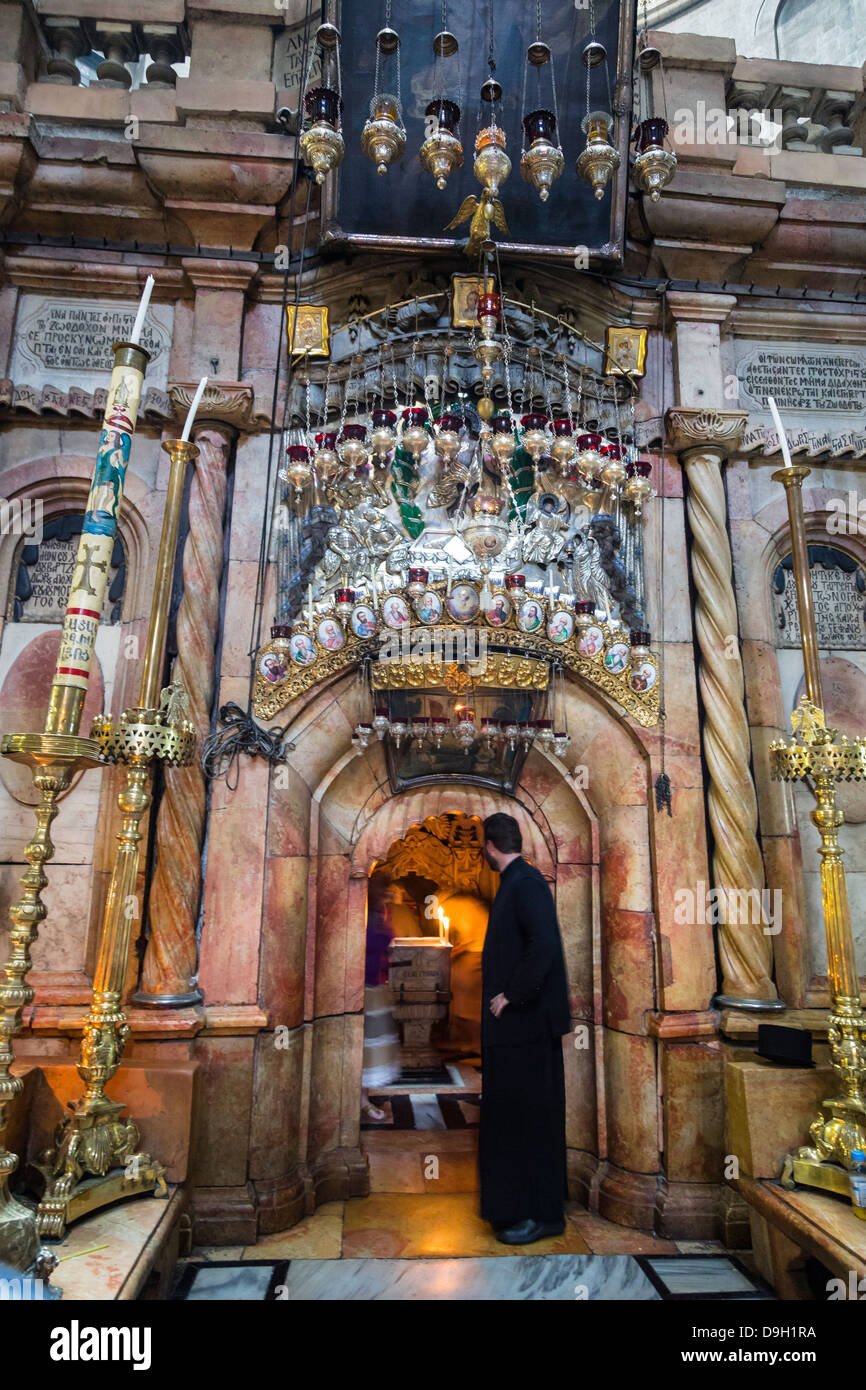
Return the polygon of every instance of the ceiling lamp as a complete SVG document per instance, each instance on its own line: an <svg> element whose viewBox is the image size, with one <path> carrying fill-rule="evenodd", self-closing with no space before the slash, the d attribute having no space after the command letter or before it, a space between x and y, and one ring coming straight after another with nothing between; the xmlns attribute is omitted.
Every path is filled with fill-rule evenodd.
<svg viewBox="0 0 866 1390"><path fill-rule="evenodd" d="M339 46L340 33L335 25L328 22L320 25L310 52L310 61L305 81L302 115L303 126L299 142L302 158L313 168L317 184L323 185L326 175L342 162L344 155L344 143L340 127L342 109ZM318 48L321 55L321 85L309 87L314 57Z"/></svg>
<svg viewBox="0 0 866 1390"><path fill-rule="evenodd" d="M405 150L406 133L402 120L400 77L400 37L390 24L391 0L385 0L385 27L377 33L374 85L374 94L370 103L370 116L364 126L361 137L362 152L376 165L378 174L384 176L391 164L399 160ZM396 69L396 95L379 93L380 63L384 71L390 59Z"/></svg>
<svg viewBox="0 0 866 1390"><path fill-rule="evenodd" d="M440 190L445 188L450 175L463 164L463 148L459 138L460 105L446 94L450 65L446 66L445 60L452 58L458 53L458 39L447 29L447 3L442 1L442 29L433 40L434 60L434 98L425 109L425 140L420 149L419 157L422 168L432 176Z"/></svg>
<svg viewBox="0 0 866 1390"><path fill-rule="evenodd" d="M564 158L557 136L558 116L553 61L550 47L541 39L541 0L537 0L536 13L536 40L527 49L527 61L524 70L524 81L522 126L524 142L520 163L521 176L538 191L541 201L546 201L552 184L564 171ZM527 74L530 67L535 70L537 82L537 107L527 114ZM545 106L542 101L542 70L550 70L550 107Z"/></svg>
<svg viewBox="0 0 866 1390"><path fill-rule="evenodd" d="M588 42L581 56L587 72L586 89L586 113L581 123L581 127L587 137L587 144L576 162L576 171L593 189L596 199L603 197L611 176L620 165L620 154L609 141L612 127L610 84L606 50L603 44L594 38ZM604 67L608 105L608 110L591 110L592 71L598 67Z"/></svg>

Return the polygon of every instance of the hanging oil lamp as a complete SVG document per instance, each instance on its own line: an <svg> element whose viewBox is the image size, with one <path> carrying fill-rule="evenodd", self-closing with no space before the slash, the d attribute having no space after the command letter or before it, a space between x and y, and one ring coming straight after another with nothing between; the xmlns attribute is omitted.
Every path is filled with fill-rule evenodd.
<svg viewBox="0 0 866 1390"><path fill-rule="evenodd" d="M449 99L439 98L429 103L425 109L426 127L430 132L419 150L419 159L424 170L431 174L440 190L445 188L450 175L463 165L463 149L458 133L461 111L457 103Z"/></svg>
<svg viewBox="0 0 866 1390"><path fill-rule="evenodd" d="M650 647L651 635L649 631L642 629L631 629L629 636L629 640L631 651L631 660L634 665L638 665L647 659L650 655Z"/></svg>
<svg viewBox="0 0 866 1390"><path fill-rule="evenodd" d="M488 573L491 561L504 549L509 537L509 525L507 517L503 515L504 499L491 488L486 488L473 497L461 529L462 538L480 564L483 573Z"/></svg>
<svg viewBox="0 0 866 1390"><path fill-rule="evenodd" d="M600 200L603 196L611 176L620 165L620 155L610 142L610 132L614 121L609 112L611 105L610 86L606 49L598 40L592 39L583 50L582 59L587 70L587 111L581 123L587 142L576 163L576 171L593 189L595 197ZM603 66L606 81L608 104L608 110L590 110L592 69Z"/></svg>
<svg viewBox="0 0 866 1390"><path fill-rule="evenodd" d="M300 152L305 162L313 168L316 181L320 186L329 172L339 166L344 156L344 143L340 128L342 108L339 48L339 31L333 23L323 23L318 29L315 42L311 47L303 101L303 127L299 142ZM321 54L322 84L316 87L308 88L314 58L317 48Z"/></svg>
<svg viewBox="0 0 866 1390"><path fill-rule="evenodd" d="M631 139L636 151L632 171L635 182L641 191L649 194L651 201L657 202L663 190L673 178L677 165L676 155L665 147L665 140L670 132L666 119L652 113L652 104L649 99L652 81L651 74L656 67L661 68L659 86L664 98L665 80L661 51L649 44L646 14L644 7L643 26L636 45L636 67L638 72L636 90L637 122Z"/></svg>
<svg viewBox="0 0 866 1390"><path fill-rule="evenodd" d="M577 453L577 465L584 476L592 480L597 479L604 463L604 457L600 451L604 439L600 434L592 432L579 435L576 441Z"/></svg>
<svg viewBox="0 0 866 1390"><path fill-rule="evenodd" d="M489 396L492 385L495 364L502 356L502 345L493 336L501 314L501 296L493 291L478 294L476 315L482 328L482 337L474 349L474 356L481 366L481 374L484 397L492 406ZM486 415L482 414L482 418L491 418L492 409Z"/></svg>
<svg viewBox="0 0 866 1390"><path fill-rule="evenodd" d="M385 0L385 27L377 33L374 85L374 94L370 103L370 115L363 128L361 140L363 154L375 164L379 175L385 175L390 165L400 159L405 149L406 133L402 120L400 80L400 37L390 24L391 0ZM396 70L396 95L380 93L380 63L383 70L387 68L390 59Z"/></svg>
<svg viewBox="0 0 866 1390"><path fill-rule="evenodd" d="M384 738L385 734L390 730L390 720L388 706L377 706L374 710L374 714L372 726L377 738L381 742Z"/></svg>
<svg viewBox="0 0 866 1390"><path fill-rule="evenodd" d="M547 417L538 412L531 412L521 417L521 422L524 432L520 446L529 454L535 464L547 450L550 441L547 428L548 424Z"/></svg>
<svg viewBox="0 0 866 1390"><path fill-rule="evenodd" d="M489 422L490 429L492 433L491 442L491 447L501 466L506 467L513 458L517 447L514 430L510 416L506 414L499 414L492 417Z"/></svg>
<svg viewBox="0 0 866 1390"><path fill-rule="evenodd" d="M511 171L511 161L506 152L506 134L497 122L493 104L501 100L502 86L491 78L483 84L481 91L482 100L491 104L491 115L490 124L480 129L476 137L473 171L476 178L490 196L495 198Z"/></svg>
<svg viewBox="0 0 866 1390"><path fill-rule="evenodd" d="M522 124L524 144L520 162L521 177L538 191L541 201L546 201L552 184L564 171L564 158L557 136L558 119L554 71L551 49L541 38L541 0L537 2L537 38L527 49L527 67L524 71L524 98ZM538 108L526 114L526 83L529 68L534 69L537 81ZM549 71L551 100L549 109L542 105L542 71Z"/></svg>
<svg viewBox="0 0 866 1390"><path fill-rule="evenodd" d="M647 460L637 460L626 464L626 474L627 478L623 490L624 497L634 505L635 517L639 517L642 513L643 504L655 495L650 479L652 468L651 462Z"/></svg>
<svg viewBox="0 0 866 1390"><path fill-rule="evenodd" d="M279 477L284 481L292 484L296 498L300 496L312 480L312 469L310 461L310 450L306 445L288 445L286 452L287 465L279 470Z"/></svg>
<svg viewBox="0 0 866 1390"><path fill-rule="evenodd" d="M397 417L394 411L383 408L375 408L372 412L372 429L370 435L370 445L372 453L382 467L386 466L389 454L396 447L396 435L395 426Z"/></svg>
<svg viewBox="0 0 866 1390"><path fill-rule="evenodd" d="M562 417L553 420L553 440L550 446L550 454L559 466L561 475L565 478L569 476L570 465L576 451L571 422L568 418Z"/></svg>
<svg viewBox="0 0 866 1390"><path fill-rule="evenodd" d="M434 62L433 81L434 98L425 109L425 139L418 154L422 168L432 176L440 190L445 188L450 175L463 164L463 149L459 137L460 105L446 94L450 64L446 61L456 56L459 46L456 38L447 28L447 2L442 0L442 28L433 41Z"/></svg>
<svg viewBox="0 0 866 1390"><path fill-rule="evenodd" d="M366 444L366 427L362 424L354 423L344 425L340 435L337 447L341 462L352 472L366 464L369 458L369 451Z"/></svg>
<svg viewBox="0 0 866 1390"><path fill-rule="evenodd" d="M677 165L676 154L664 148L664 141L668 134L668 123L661 117L653 116L641 121L634 131L633 137L636 153L632 168L634 179L640 190L649 194L651 201L657 202L663 190L673 178Z"/></svg>
<svg viewBox="0 0 866 1390"><path fill-rule="evenodd" d="M448 462L454 459L459 451L461 443L460 432L463 422L462 415L446 412L440 417L436 431L435 440L436 453L443 461Z"/></svg>
<svg viewBox="0 0 866 1390"><path fill-rule="evenodd" d="M313 457L313 464L318 476L327 481L334 477L339 468L339 457L336 451L337 432L324 431L315 434L315 443L316 447Z"/></svg>
<svg viewBox="0 0 866 1390"><path fill-rule="evenodd" d="M604 486L614 492L626 476L626 466L623 460L623 448L615 443L602 444L599 451L603 460L599 475Z"/></svg>
<svg viewBox="0 0 866 1390"><path fill-rule="evenodd" d="M401 446L411 454L417 464L426 449L429 440L429 436L426 427L428 412L426 407L406 407L402 412Z"/></svg>

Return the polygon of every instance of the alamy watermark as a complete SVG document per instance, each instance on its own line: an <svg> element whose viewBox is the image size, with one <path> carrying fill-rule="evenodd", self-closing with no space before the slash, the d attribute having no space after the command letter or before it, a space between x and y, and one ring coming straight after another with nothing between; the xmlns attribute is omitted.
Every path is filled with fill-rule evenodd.
<svg viewBox="0 0 866 1390"><path fill-rule="evenodd" d="M455 631L450 629L412 628L408 626L399 631L381 634L378 661L385 664L404 664L421 662L452 663L466 667L472 676L482 675L487 669L488 635L485 629L464 628Z"/></svg>
<svg viewBox="0 0 866 1390"><path fill-rule="evenodd" d="M759 889L709 888L705 882L699 881L694 888L679 888L674 893L674 920L677 924L696 925L738 924L761 926L764 935L776 935L782 930L782 892L778 889Z"/></svg>
<svg viewBox="0 0 866 1390"><path fill-rule="evenodd" d="M678 109L674 114L671 130L672 139L676 145L747 145L761 148L768 154L782 152L781 136L783 123L783 111L778 108L739 108L731 110L710 106L703 100L698 100L694 109Z"/></svg>
<svg viewBox="0 0 866 1390"><path fill-rule="evenodd" d="M43 499L18 498L10 500L0 496L0 535L19 535L28 537L37 543L41 542L43 534Z"/></svg>

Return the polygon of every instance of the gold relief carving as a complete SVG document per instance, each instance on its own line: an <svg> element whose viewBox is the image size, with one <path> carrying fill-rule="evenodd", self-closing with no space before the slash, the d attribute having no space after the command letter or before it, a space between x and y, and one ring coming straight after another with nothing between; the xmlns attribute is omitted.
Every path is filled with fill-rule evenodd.
<svg viewBox="0 0 866 1390"><path fill-rule="evenodd" d="M393 880L414 873L432 880L440 889L447 888L478 894L490 901L495 894L496 876L484 859L482 821L477 817L455 812L445 813L425 819L424 823L411 826L404 836L393 844L384 859L377 862L375 870L383 873Z"/></svg>
<svg viewBox="0 0 866 1390"><path fill-rule="evenodd" d="M604 640L595 656L586 656L576 647L577 633L566 643L553 643L543 636L508 630L509 654L479 647L476 658L465 664L411 657L415 638L428 640L439 630L444 642L449 636L465 634L465 627L411 629L405 660L379 661L379 637L359 639L347 629L344 646L336 652L327 651L312 639L317 658L307 666L296 665L285 656L285 638L267 642L258 652L253 690L253 713L257 719L273 719L287 704L323 681L350 669L369 656L371 660L371 682L374 689L400 689L451 688L448 668L468 669L474 685L495 688L546 689L549 682L549 663L557 663L607 695L642 727L653 727L659 720L658 664L652 652L641 665L650 667L653 678L648 689L635 690L631 684L632 669L628 666L618 672L608 670L603 661L610 647L622 642L623 634L599 623ZM269 681L262 673L263 661L273 654L286 668L286 675L279 681Z"/></svg>
<svg viewBox="0 0 866 1390"><path fill-rule="evenodd" d="M727 411L711 407L679 407L670 408L667 413L668 439L675 452L679 453L704 446L708 446L727 454L735 449L745 431L748 421L748 413L741 411Z"/></svg>
<svg viewBox="0 0 866 1390"><path fill-rule="evenodd" d="M384 662L374 663L371 669L371 682L374 689L431 689L441 687L453 690L455 672L466 670L467 680L459 683L462 690L471 686L544 690L549 684L549 666L537 660L500 653L489 652L465 668L454 662L428 661Z"/></svg>

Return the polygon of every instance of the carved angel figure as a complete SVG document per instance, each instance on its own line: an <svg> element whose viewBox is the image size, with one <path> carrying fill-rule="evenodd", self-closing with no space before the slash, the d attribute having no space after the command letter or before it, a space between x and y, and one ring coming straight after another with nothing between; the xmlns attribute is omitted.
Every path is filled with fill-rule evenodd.
<svg viewBox="0 0 866 1390"><path fill-rule="evenodd" d="M476 260L483 242L489 239L491 220L504 236L510 235L501 200L491 197L485 189L480 198L473 194L467 196L464 200L455 216L444 230L450 230L455 228L467 219L471 217L469 237L463 253L471 260Z"/></svg>
<svg viewBox="0 0 866 1390"><path fill-rule="evenodd" d="M338 524L328 529L328 546L322 561L322 570L326 580L339 570L353 572L359 564L367 564L370 560L380 562L405 540L400 530L385 514L385 501L369 496L358 505L343 513Z"/></svg>
<svg viewBox="0 0 866 1390"><path fill-rule="evenodd" d="M567 534L570 508L565 498L549 493L532 494L527 503L526 512L526 527L523 538L523 559L525 563L532 563L545 567L553 563L562 551Z"/></svg>
<svg viewBox="0 0 866 1390"><path fill-rule="evenodd" d="M596 609L602 609L606 615L606 621L611 620L610 599L607 587L607 577L601 563L597 542L586 532L577 531L574 537L575 569L575 583L581 597L594 603Z"/></svg>

